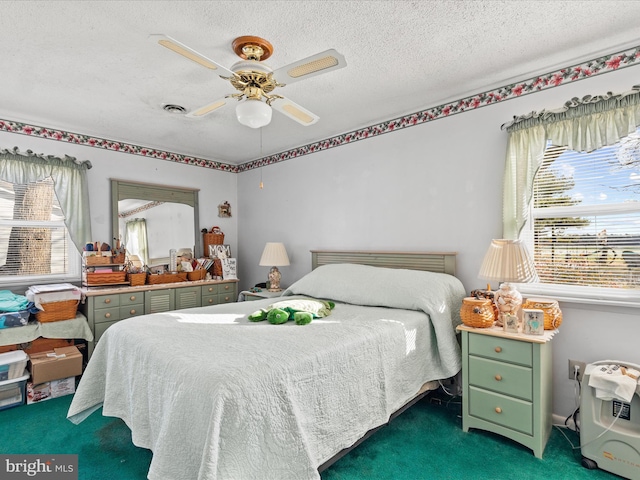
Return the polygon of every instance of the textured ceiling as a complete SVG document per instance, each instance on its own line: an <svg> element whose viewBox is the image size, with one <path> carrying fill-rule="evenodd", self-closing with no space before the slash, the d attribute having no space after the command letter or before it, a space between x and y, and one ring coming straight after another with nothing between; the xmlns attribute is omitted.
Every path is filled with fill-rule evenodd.
<svg viewBox="0 0 640 480"><path fill-rule="evenodd" d="M0 85L0 118L109 139L232 164L238 164L414 112L601 55L640 44L640 1L275 1L50 1L0 1L0 30L2 37ZM243 35L259 35L272 43L275 52L266 62L274 69L333 47L346 57L348 67L301 81L276 90L321 117L319 122L306 128L274 111L272 123L263 128L262 153L259 131L238 124L233 104L200 119L164 112L163 104L179 104L189 111L235 91L216 74L151 42L148 35L156 33L169 35L228 68L239 59L230 48L234 38Z"/></svg>

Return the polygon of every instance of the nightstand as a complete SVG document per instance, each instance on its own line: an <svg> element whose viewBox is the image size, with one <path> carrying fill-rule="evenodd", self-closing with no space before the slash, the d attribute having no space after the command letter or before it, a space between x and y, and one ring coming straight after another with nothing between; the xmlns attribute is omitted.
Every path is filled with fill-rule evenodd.
<svg viewBox="0 0 640 480"><path fill-rule="evenodd" d="M531 449L536 457L541 459L552 428L552 356L551 341L557 330L545 331L544 335L532 335L505 333L500 327L476 328L461 325L456 328L462 335L463 418L462 425L465 432L472 428L483 429L511 439Z"/></svg>
<svg viewBox="0 0 640 480"><path fill-rule="evenodd" d="M261 292L242 291L239 295L238 300L239 302L244 301L249 301L258 300L266 298L273 298L280 297L284 291L275 292L271 292L264 288Z"/></svg>

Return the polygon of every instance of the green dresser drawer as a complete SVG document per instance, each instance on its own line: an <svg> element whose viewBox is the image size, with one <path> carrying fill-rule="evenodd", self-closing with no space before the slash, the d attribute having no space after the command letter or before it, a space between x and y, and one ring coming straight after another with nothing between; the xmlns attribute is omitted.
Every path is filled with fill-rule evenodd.
<svg viewBox="0 0 640 480"><path fill-rule="evenodd" d="M515 365L475 356L469 356L469 384L503 394L517 397L529 401L533 401L533 373L531 368Z"/></svg>
<svg viewBox="0 0 640 480"><path fill-rule="evenodd" d="M532 403L469 386L469 414L476 417L528 435L533 435L533 408Z"/></svg>
<svg viewBox="0 0 640 480"><path fill-rule="evenodd" d="M202 297L202 306L207 306L214 305L218 303L218 295L207 295Z"/></svg>
<svg viewBox="0 0 640 480"><path fill-rule="evenodd" d="M220 292L219 291L218 289L219 285L215 285L209 284L210 285L206 285L202 286L202 294L203 296L212 295L216 295Z"/></svg>
<svg viewBox="0 0 640 480"><path fill-rule="evenodd" d="M138 292L134 293L125 293L119 295L119 301L121 306L134 305L144 305L144 292Z"/></svg>
<svg viewBox="0 0 640 480"><path fill-rule="evenodd" d="M218 303L220 304L227 303L231 303L235 301L236 300L235 296L232 291L227 293L220 293L218 296Z"/></svg>
<svg viewBox="0 0 640 480"><path fill-rule="evenodd" d="M514 340L490 335L475 334L469 336L469 354L511 363L515 363L526 366L533 366L533 348L531 343Z"/></svg>
<svg viewBox="0 0 640 480"><path fill-rule="evenodd" d="M106 308L115 307L120 305L120 295L116 294L111 295L103 295L95 297L95 309L99 309Z"/></svg>
<svg viewBox="0 0 640 480"><path fill-rule="evenodd" d="M221 294L233 294L234 291L235 293L235 283L224 283L226 284L222 284L218 285L218 293Z"/></svg>
<svg viewBox="0 0 640 480"><path fill-rule="evenodd" d="M121 306L120 309L120 320L124 320L124 319L136 316L143 315L144 313L144 304L135 304L137 305Z"/></svg>
<svg viewBox="0 0 640 480"><path fill-rule="evenodd" d="M117 305L107 308L102 308L94 310L94 321L96 324L120 320L120 307Z"/></svg>
<svg viewBox="0 0 640 480"><path fill-rule="evenodd" d="M117 320L115 321L106 322L98 324L95 325L94 340L97 343L101 336L103 335L107 328L118 322Z"/></svg>

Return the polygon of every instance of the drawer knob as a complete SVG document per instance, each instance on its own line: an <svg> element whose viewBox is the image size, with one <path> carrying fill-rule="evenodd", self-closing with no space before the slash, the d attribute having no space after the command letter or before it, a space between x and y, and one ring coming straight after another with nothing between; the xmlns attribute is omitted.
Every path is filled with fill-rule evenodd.
<svg viewBox="0 0 640 480"><path fill-rule="evenodd" d="M131 301L135 301L136 298L133 294L130 298Z"/></svg>
<svg viewBox="0 0 640 480"><path fill-rule="evenodd" d="M502 413L502 409L500 407L496 407L495 410L496 413L500 414Z"/></svg>
<svg viewBox="0 0 640 480"><path fill-rule="evenodd" d="M110 318L111 316L111 314L110 313L106 313L105 316L105 318Z"/></svg>
<svg viewBox="0 0 640 480"><path fill-rule="evenodd" d="M227 295L224 299L225 302L228 302L230 299Z"/></svg>
<svg viewBox="0 0 640 480"><path fill-rule="evenodd" d="M500 353L502 352L502 348L498 346L499 347L495 347L495 351L496 353Z"/></svg>
<svg viewBox="0 0 640 480"><path fill-rule="evenodd" d="M230 287L227 285L225 285L224 288L225 290L229 290Z"/></svg>
<svg viewBox="0 0 640 480"><path fill-rule="evenodd" d="M136 312L135 308L134 310L133 308L130 312L131 315L134 315Z"/></svg>
<svg viewBox="0 0 640 480"><path fill-rule="evenodd" d="M110 298L106 298L108 299L105 299L104 303L108 304L111 303L111 299Z"/></svg>
<svg viewBox="0 0 640 480"><path fill-rule="evenodd" d="M496 381L501 381L502 379L501 375L497 374L499 375L495 375L495 377L494 377Z"/></svg>
<svg viewBox="0 0 640 480"><path fill-rule="evenodd" d="M208 303L212 304L213 303L213 299L210 298L208 301Z"/></svg>
<svg viewBox="0 0 640 480"><path fill-rule="evenodd" d="M210 292L214 291L213 290L213 287L209 287L208 290Z"/></svg>

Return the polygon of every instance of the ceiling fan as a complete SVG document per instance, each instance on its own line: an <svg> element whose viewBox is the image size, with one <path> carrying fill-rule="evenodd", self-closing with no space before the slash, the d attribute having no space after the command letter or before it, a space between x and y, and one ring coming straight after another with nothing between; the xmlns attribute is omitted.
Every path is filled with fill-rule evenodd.
<svg viewBox="0 0 640 480"><path fill-rule="evenodd" d="M232 93L187 113L186 117L203 117L223 107L233 99L239 101L236 107L236 113L239 123L254 128L259 128L268 124L271 120L272 108L304 126L312 125L319 120L318 116L287 98L272 92L277 88L307 78L345 67L346 62L343 56L334 49L327 50L274 70L262 62L271 56L274 48L268 41L256 36L242 36L235 39L232 44L233 51L242 59L233 65L229 69L199 53L169 36L161 34L155 34L150 37L159 44L207 68L218 72L221 78L228 81L240 93Z"/></svg>

